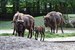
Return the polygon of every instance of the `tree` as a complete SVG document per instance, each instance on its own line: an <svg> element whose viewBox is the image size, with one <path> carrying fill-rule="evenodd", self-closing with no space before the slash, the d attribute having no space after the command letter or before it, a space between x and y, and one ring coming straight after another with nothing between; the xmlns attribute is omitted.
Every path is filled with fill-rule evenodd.
<svg viewBox="0 0 75 50"><path fill-rule="evenodd" d="M19 1L21 0L13 0L13 10L14 12L19 11Z"/></svg>
<svg viewBox="0 0 75 50"><path fill-rule="evenodd" d="M6 0L1 0L1 2L2 14L6 14Z"/></svg>

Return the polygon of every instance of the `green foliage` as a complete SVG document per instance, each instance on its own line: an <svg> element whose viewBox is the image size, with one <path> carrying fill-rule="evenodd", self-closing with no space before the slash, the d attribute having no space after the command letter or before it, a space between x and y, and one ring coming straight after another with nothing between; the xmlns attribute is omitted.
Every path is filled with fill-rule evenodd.
<svg viewBox="0 0 75 50"><path fill-rule="evenodd" d="M67 28L72 28L72 26L68 23L63 26Z"/></svg>
<svg viewBox="0 0 75 50"><path fill-rule="evenodd" d="M8 7L7 9L7 13L12 13L13 12L11 7Z"/></svg>

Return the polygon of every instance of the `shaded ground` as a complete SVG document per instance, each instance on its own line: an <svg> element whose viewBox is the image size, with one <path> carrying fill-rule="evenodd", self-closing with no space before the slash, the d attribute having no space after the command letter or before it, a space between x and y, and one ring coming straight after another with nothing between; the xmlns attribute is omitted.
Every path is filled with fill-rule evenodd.
<svg viewBox="0 0 75 50"><path fill-rule="evenodd" d="M46 42L48 41L43 42L32 39L29 39L21 37L7 36L0 36L0 50L75 50L75 42L48 42L50 41Z"/></svg>

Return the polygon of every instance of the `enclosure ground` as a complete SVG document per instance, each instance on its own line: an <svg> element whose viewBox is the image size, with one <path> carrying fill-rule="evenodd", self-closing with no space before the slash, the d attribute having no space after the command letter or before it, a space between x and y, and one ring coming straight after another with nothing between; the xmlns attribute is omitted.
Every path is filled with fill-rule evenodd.
<svg viewBox="0 0 75 50"><path fill-rule="evenodd" d="M20 37L10 36L0 36L0 50L75 50L75 42L58 42L44 41L44 42L32 39L29 39L24 37ZM49 40L50 40L50 39L49 38Z"/></svg>

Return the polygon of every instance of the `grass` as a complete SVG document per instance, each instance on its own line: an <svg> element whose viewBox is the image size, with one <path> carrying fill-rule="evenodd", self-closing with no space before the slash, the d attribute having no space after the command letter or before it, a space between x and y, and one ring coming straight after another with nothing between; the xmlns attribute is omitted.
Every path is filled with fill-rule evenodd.
<svg viewBox="0 0 75 50"><path fill-rule="evenodd" d="M48 34L47 32L46 37L47 38L51 38L62 37L70 37L75 36L75 33L73 33L67 34L69 33L61 34Z"/></svg>
<svg viewBox="0 0 75 50"><path fill-rule="evenodd" d="M44 26L44 22L43 18L44 20L43 16L38 16L40 17L35 17L35 26Z"/></svg>
<svg viewBox="0 0 75 50"><path fill-rule="evenodd" d="M0 21L0 29L9 29L13 28L12 25L11 21Z"/></svg>
<svg viewBox="0 0 75 50"><path fill-rule="evenodd" d="M7 33L4 33L0 34L0 36L12 36L12 34Z"/></svg>
<svg viewBox="0 0 75 50"><path fill-rule="evenodd" d="M45 38L52 38L63 37L71 37L75 36L75 33L73 33L67 34L69 33L61 34L56 34L47 32L46 34L45 32ZM14 36L12 34L6 33L2 33L4 34L0 34L0 36ZM28 34L28 33L27 31L24 35L26 38ZM33 36L34 38L34 35ZM39 36L40 38L40 35Z"/></svg>

